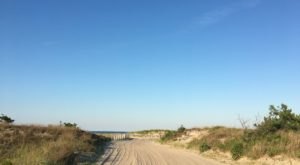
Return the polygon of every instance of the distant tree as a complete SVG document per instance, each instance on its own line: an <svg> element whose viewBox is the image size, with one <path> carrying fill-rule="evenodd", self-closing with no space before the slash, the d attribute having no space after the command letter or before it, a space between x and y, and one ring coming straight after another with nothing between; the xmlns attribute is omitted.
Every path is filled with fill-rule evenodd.
<svg viewBox="0 0 300 165"><path fill-rule="evenodd" d="M77 124L75 123L70 123L68 122L63 124L65 125L63 126L68 127L72 127L76 128L77 126Z"/></svg>
<svg viewBox="0 0 300 165"><path fill-rule="evenodd" d="M8 123L9 124L14 122L14 120L7 116L3 114L1 114L0 118L0 122L4 123Z"/></svg>
<svg viewBox="0 0 300 165"><path fill-rule="evenodd" d="M178 133L183 133L186 129L182 124L177 130Z"/></svg>

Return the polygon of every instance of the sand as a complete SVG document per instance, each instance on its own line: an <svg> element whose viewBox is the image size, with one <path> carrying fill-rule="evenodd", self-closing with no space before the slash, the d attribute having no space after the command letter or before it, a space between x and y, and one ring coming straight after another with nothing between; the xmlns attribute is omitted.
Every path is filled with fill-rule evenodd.
<svg viewBox="0 0 300 165"><path fill-rule="evenodd" d="M221 163L205 158L198 154L179 149L173 148L156 143L148 140L138 139L133 140L119 141L114 141L108 148L102 159L97 164L112 165L220 165Z"/></svg>

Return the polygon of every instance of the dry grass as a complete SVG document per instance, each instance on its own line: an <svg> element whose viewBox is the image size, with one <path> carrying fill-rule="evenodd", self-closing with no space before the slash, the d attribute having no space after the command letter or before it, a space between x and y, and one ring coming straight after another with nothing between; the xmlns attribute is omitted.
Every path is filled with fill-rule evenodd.
<svg viewBox="0 0 300 165"><path fill-rule="evenodd" d="M199 129L201 128L188 129L182 134L177 134L176 132L167 137L163 142L165 143L177 145L187 142L184 146L189 149L197 150L201 152L204 152L208 150L219 151L226 153L231 153L234 159L239 159L242 155L252 159L258 159L266 156L268 157L272 157L280 155L283 156L296 159L300 158L300 132L294 131L280 131L262 136L255 134L255 130L248 129L248 130L233 128L229 128L223 127L217 126L219 127L205 128ZM192 137L193 139L190 141L183 140ZM199 136L191 136L194 134Z"/></svg>
<svg viewBox="0 0 300 165"><path fill-rule="evenodd" d="M246 154L248 157L256 159L261 157L265 155L267 155L271 157L278 155L284 155L290 157L296 158L300 158L300 134L299 132L291 131L280 131L276 133L265 138L256 140L256 141L253 146L249 147L249 151Z"/></svg>
<svg viewBox="0 0 300 165"><path fill-rule="evenodd" d="M64 164L65 162L72 161L72 155L74 155L74 152L90 152L96 150L95 145L106 139L88 133L76 128L71 128L56 126L46 126L28 125L30 126L22 125L14 125L0 124L0 164L6 161L15 164Z"/></svg>
<svg viewBox="0 0 300 165"><path fill-rule="evenodd" d="M205 128L206 129L208 133L204 136L200 138L195 138L186 146L191 149L196 149L198 150L202 143L203 144L207 144L211 149L216 150L221 150L225 151L228 150L229 144L233 139L240 139L243 134L243 132L241 129L231 128L221 127L217 126L219 127Z"/></svg>

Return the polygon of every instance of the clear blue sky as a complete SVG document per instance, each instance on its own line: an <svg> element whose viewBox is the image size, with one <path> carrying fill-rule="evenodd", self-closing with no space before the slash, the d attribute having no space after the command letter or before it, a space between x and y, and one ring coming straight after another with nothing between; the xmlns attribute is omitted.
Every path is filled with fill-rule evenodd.
<svg viewBox="0 0 300 165"><path fill-rule="evenodd" d="M75 1L67 0L0 0L0 112L8 115L15 119L17 123L57 124L59 121L76 122L84 129L95 130L136 130L154 128L177 128L181 123L187 127L216 125L239 126L238 115L245 119L254 120L256 115L263 116L268 113L268 105L286 103L299 114L300 107L300 0L178 0L163 1L159 0L79 0Z"/></svg>

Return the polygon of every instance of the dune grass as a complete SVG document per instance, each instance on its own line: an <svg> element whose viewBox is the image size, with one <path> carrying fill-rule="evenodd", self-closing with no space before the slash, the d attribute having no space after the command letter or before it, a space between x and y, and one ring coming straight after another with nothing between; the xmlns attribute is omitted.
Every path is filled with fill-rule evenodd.
<svg viewBox="0 0 300 165"><path fill-rule="evenodd" d="M297 159L300 158L300 115L292 113L294 112L285 105L283 104L277 107L271 105L269 115L265 117L263 121L255 124L255 128L251 129L247 128L242 129L234 128L228 128L220 126L195 130L200 132L207 132L205 135L194 139L188 142L186 146L189 149L199 150L200 153L210 150L216 150L224 152L230 152L234 161L244 156L249 158L256 159L266 156L273 157L277 155L283 155ZM183 131L167 131L161 138L162 143L176 142L186 136L188 131L196 131L193 129L188 129Z"/></svg>
<svg viewBox="0 0 300 165"><path fill-rule="evenodd" d="M49 126L27 125L20 125L0 124L0 164L22 164L26 165L45 164L72 164L75 158L76 153L85 152L96 152L96 146L98 146L102 143L107 140L106 138L88 133L77 128L57 126Z"/></svg>

